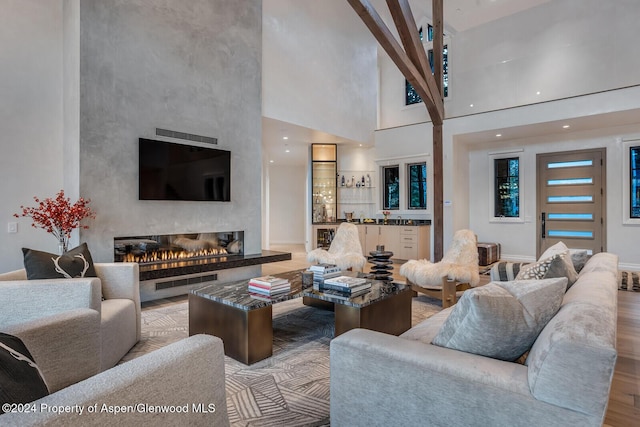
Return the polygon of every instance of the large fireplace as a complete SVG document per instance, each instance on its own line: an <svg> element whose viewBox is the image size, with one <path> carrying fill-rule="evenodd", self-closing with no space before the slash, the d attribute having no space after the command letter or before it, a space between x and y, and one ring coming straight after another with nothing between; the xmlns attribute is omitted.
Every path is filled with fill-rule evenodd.
<svg viewBox="0 0 640 427"><path fill-rule="evenodd" d="M118 237L114 238L114 262L136 262L140 264L140 279L145 280L178 275L191 274L197 271L204 271L216 269L203 267L212 264L217 264L226 261L230 258L237 258L243 256L244 236L244 231L234 231L230 232L217 232L157 235Z"/></svg>
<svg viewBox="0 0 640 427"><path fill-rule="evenodd" d="M145 235L114 238L114 262L137 262L139 266L140 292L142 301L183 294L192 289L214 282L224 283L260 275L260 264L290 260L291 253L264 250L254 254L246 254L244 248L244 231L192 233L161 235Z"/></svg>

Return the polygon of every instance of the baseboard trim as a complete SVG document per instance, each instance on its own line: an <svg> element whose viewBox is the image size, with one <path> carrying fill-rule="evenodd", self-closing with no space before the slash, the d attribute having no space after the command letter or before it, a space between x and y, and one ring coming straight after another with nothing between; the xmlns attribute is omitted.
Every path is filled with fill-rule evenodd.
<svg viewBox="0 0 640 427"><path fill-rule="evenodd" d="M626 263L619 263L618 268L619 270L628 271L640 271L640 264Z"/></svg>

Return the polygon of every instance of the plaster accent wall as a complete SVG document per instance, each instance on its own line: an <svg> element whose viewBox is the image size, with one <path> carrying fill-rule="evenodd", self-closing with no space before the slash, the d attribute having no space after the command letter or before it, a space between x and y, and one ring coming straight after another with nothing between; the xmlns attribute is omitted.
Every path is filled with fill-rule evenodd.
<svg viewBox="0 0 640 427"><path fill-rule="evenodd" d="M291 123L353 140L371 144L377 118L377 73L376 42L345 0L271 0L264 2L263 57L263 116Z"/></svg>
<svg viewBox="0 0 640 427"><path fill-rule="evenodd" d="M63 66L62 59L63 30L62 21L63 8L61 2L34 0L0 0L0 94L0 183L0 272L23 268L21 247L28 247L55 252L57 248L57 241L43 230L32 228L30 218L15 219L12 215L19 211L20 205L34 206L33 196L50 197L63 188L62 157L63 108L62 95ZM7 222L18 222L18 234L7 233Z"/></svg>
<svg viewBox="0 0 640 427"><path fill-rule="evenodd" d="M91 199L98 216L88 230L83 230L80 240L88 242L96 261L110 261L113 257L113 236L196 232L244 230L246 253L259 253L261 249L261 32L262 2L255 0L230 1L220 0L136 0L126 1L82 0L79 11L79 71L79 141L67 140L66 144L79 143L79 195ZM218 147L232 152L231 202L138 201L138 137L155 138L156 127L218 138Z"/></svg>
<svg viewBox="0 0 640 427"><path fill-rule="evenodd" d="M640 29L636 23L640 10L640 2L633 0L608 1L590 0L553 0L536 7L454 34L450 34L449 49L450 95L445 101L445 111L448 118L558 99L640 84L640 75L636 71L640 66ZM379 55L380 79L380 129L430 120L424 108L408 107L404 106L404 78L385 53Z"/></svg>

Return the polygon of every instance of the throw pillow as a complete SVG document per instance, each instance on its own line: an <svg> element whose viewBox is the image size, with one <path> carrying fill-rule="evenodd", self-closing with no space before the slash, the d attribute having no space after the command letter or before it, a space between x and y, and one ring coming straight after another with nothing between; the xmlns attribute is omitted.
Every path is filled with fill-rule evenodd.
<svg viewBox="0 0 640 427"><path fill-rule="evenodd" d="M562 253L569 250L569 248L561 241L551 246L545 250L538 260L539 261L549 258L559 253Z"/></svg>
<svg viewBox="0 0 640 427"><path fill-rule="evenodd" d="M0 402L4 404L21 404L32 402L49 394L48 389L41 374L30 353L19 338L8 334L0 333L0 385ZM4 405L0 409L0 414L7 412Z"/></svg>
<svg viewBox="0 0 640 427"><path fill-rule="evenodd" d="M514 280L522 267L527 265L529 263L512 262L502 261L493 265L490 271L491 281L509 281Z"/></svg>
<svg viewBox="0 0 640 427"><path fill-rule="evenodd" d="M541 256L540 260L548 258L559 254L563 254L564 268L558 266L556 270L558 275L547 275L546 278L565 276L569 280L567 289L570 288L577 279L578 275L573 263L570 249L561 241L549 247Z"/></svg>
<svg viewBox="0 0 640 427"><path fill-rule="evenodd" d="M587 250L570 249L570 253L572 262L575 269L577 273L581 273L580 272L586 263L591 257L591 256Z"/></svg>
<svg viewBox="0 0 640 427"><path fill-rule="evenodd" d="M87 277L97 277L90 252L86 243L84 243L79 246L66 252L62 255L58 255L26 248L23 248L24 260L25 268L28 280Z"/></svg>
<svg viewBox="0 0 640 427"><path fill-rule="evenodd" d="M540 280L544 278L549 270L552 263L556 257L554 256L540 261L523 266L520 270L515 279L516 280Z"/></svg>
<svg viewBox="0 0 640 427"><path fill-rule="evenodd" d="M531 347L546 324L554 317L561 305L567 283L567 278L554 278L554 279L495 282L465 291L447 319L431 343L435 345L507 361L515 361Z"/></svg>

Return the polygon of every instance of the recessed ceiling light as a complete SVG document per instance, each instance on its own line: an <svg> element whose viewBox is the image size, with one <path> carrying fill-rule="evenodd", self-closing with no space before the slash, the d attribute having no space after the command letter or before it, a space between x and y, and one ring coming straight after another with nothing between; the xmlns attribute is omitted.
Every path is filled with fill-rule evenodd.
<svg viewBox="0 0 640 427"><path fill-rule="evenodd" d="M541 93L542 92L538 91L537 90L536 95L540 95Z"/></svg>
<svg viewBox="0 0 640 427"><path fill-rule="evenodd" d="M283 140L288 140L288 138L289 137L285 136L284 135Z"/></svg>
<svg viewBox="0 0 640 427"><path fill-rule="evenodd" d="M285 150L286 153L290 153L290 150L288 149Z"/></svg>
<svg viewBox="0 0 640 427"><path fill-rule="evenodd" d="M499 133L495 135L497 136L495 137L500 137L503 135Z"/></svg>
<svg viewBox="0 0 640 427"><path fill-rule="evenodd" d="M364 144L359 144L360 147L364 146L362 145Z"/></svg>
<svg viewBox="0 0 640 427"><path fill-rule="evenodd" d="M468 106L473 107L474 107L474 104L471 104Z"/></svg>
<svg viewBox="0 0 640 427"><path fill-rule="evenodd" d="M570 128L570 125L563 125L563 127L562 125L563 129L567 129Z"/></svg>
<svg viewBox="0 0 640 427"><path fill-rule="evenodd" d="M274 163L274 160L270 160L270 163Z"/></svg>

